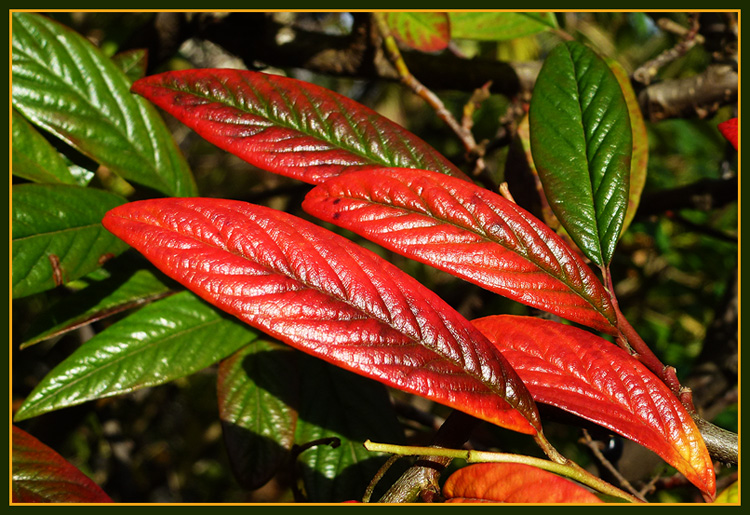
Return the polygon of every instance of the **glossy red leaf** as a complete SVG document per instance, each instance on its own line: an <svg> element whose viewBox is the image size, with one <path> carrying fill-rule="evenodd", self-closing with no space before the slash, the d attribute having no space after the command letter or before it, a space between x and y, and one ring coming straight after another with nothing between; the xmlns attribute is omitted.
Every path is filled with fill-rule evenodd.
<svg viewBox="0 0 750 515"><path fill-rule="evenodd" d="M335 178L313 189L306 197L302 207L311 214L362 235L387 248L455 275L510 298L600 330L616 334L616 317L606 291L587 265L551 230L528 212L497 194L468 182L421 170L397 169L379 169Z"/></svg>
<svg viewBox="0 0 750 515"><path fill-rule="evenodd" d="M108 212L103 221L105 227L142 253L161 270L219 308L297 348L349 370L461 410L488 421L529 434L535 434L540 426L535 406L520 380L494 346L470 323L429 290L391 264L346 239L289 214L242 202L214 199L185 199L171 198L130 203Z"/></svg>
<svg viewBox="0 0 750 515"><path fill-rule="evenodd" d="M712 496L715 492L715 477L712 462L699 431L689 414L667 386L642 364L617 346L595 335L577 328L550 321L527 317L509 316L493 316L475 320L474 324L496 345L518 373L537 402L553 405L608 428L650 449L678 470L697 487Z"/></svg>
<svg viewBox="0 0 750 515"><path fill-rule="evenodd" d="M718 127L719 130L726 139L732 144L735 149L738 149L738 118L733 118L719 124Z"/></svg>
<svg viewBox="0 0 750 515"><path fill-rule="evenodd" d="M132 90L148 99L180 120L207 140L260 168L311 183L317 183L346 172L385 166L398 166L429 169L467 179L464 174L434 149L416 136L370 109L346 97L316 85L293 79L256 72L225 69L202 69L169 72L144 78L134 84Z"/></svg>
<svg viewBox="0 0 750 515"><path fill-rule="evenodd" d="M448 503L466 503L483 502L506 503L602 503L602 500L588 490L574 482L533 466L517 463L482 463L465 467L453 473L447 480L443 489L443 494Z"/></svg>
<svg viewBox="0 0 750 515"><path fill-rule="evenodd" d="M19 503L107 503L113 502L100 487L78 469L53 450L18 427L12 426L12 502Z"/></svg>

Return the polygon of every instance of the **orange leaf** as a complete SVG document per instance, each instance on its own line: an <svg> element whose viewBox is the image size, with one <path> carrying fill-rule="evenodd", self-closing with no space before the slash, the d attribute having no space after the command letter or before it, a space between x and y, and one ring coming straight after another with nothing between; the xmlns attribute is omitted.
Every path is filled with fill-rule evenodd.
<svg viewBox="0 0 750 515"><path fill-rule="evenodd" d="M578 484L549 472L529 465L514 463L483 463L462 468L450 476L444 485L443 494L448 502L454 503L479 502L527 503L602 503L598 497Z"/></svg>
<svg viewBox="0 0 750 515"><path fill-rule="evenodd" d="M667 386L640 362L618 347L600 337L577 328L550 321L520 316L489 316L472 322L494 343L522 379L535 401L555 406L606 427L652 450L673 466L701 490L713 496L716 488L713 464L699 430L687 411Z"/></svg>

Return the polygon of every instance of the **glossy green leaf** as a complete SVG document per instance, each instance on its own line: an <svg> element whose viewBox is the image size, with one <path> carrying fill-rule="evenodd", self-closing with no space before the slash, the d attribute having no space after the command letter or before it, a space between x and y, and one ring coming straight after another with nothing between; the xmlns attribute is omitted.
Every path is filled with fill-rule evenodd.
<svg viewBox="0 0 750 515"><path fill-rule="evenodd" d="M301 446L319 439L334 437L340 439L340 446L334 447L323 444L304 450L299 457L302 468L301 475L309 502L340 502L345 500L362 498L367 486L384 462L384 457L367 451L362 444L368 439L397 443L403 441L403 434L383 385L305 355L300 355L301 385L298 423L295 438L297 445Z"/></svg>
<svg viewBox="0 0 750 515"><path fill-rule="evenodd" d="M54 183L86 185L80 181L71 173L62 157L52 145L16 111L12 109L12 174L31 181L43 183Z"/></svg>
<svg viewBox="0 0 750 515"><path fill-rule="evenodd" d="M278 343L260 340L240 350L222 363L219 370L218 391L220 412L230 460L238 481L247 489L257 488L290 465L290 458L295 446L301 451L298 464L305 491L313 502L339 501L362 497L365 488L383 461L382 456L365 451L362 443L368 438L401 443L403 435L385 390L382 386L303 354ZM334 447L324 442L337 438L340 444ZM318 445L307 445L320 439L326 440Z"/></svg>
<svg viewBox="0 0 750 515"><path fill-rule="evenodd" d="M30 333L26 334L20 348L25 348L50 338L61 335L93 322L161 298L170 292L169 287L151 271L145 269L136 271L116 269L111 277L103 281L90 281L90 285L58 302L36 317Z"/></svg>
<svg viewBox="0 0 750 515"><path fill-rule="evenodd" d="M250 490L259 488L269 480L283 467L288 466L297 422L297 408L299 404L300 375L294 350L282 344L264 340L258 340L234 353L220 364L217 386L219 410L229 457L235 477L243 487Z"/></svg>
<svg viewBox="0 0 750 515"><path fill-rule="evenodd" d="M133 82L145 76L147 69L147 51L144 49L134 49L116 54L111 58L114 63L127 77L132 82Z"/></svg>
<svg viewBox="0 0 750 515"><path fill-rule="evenodd" d="M494 41L504 41L534 34L558 27L554 14L549 12L544 13L502 12L450 12L450 19L451 37L458 39L468 39Z"/></svg>
<svg viewBox="0 0 750 515"><path fill-rule="evenodd" d="M161 384L193 373L219 361L254 339L257 335L245 325L221 313L188 292L183 292L148 305L137 312L109 327L89 340L49 373L30 394L17 413L15 419L22 420L61 408L77 405L90 400L121 394L145 387Z"/></svg>
<svg viewBox="0 0 750 515"><path fill-rule="evenodd" d="M52 449L18 427L12 426L12 502L19 503L106 503L113 502L98 485Z"/></svg>
<svg viewBox="0 0 750 515"><path fill-rule="evenodd" d="M124 251L128 247L104 229L100 222L106 211L125 202L121 197L99 190L68 185L24 184L12 186L12 292L14 298L28 295L53 288L63 283L82 277L100 266L103 261Z"/></svg>
<svg viewBox="0 0 750 515"><path fill-rule="evenodd" d="M631 124L633 148L632 153L630 175L630 184L627 209L622 229L623 232L631 223L636 213L646 181L647 173L649 148L648 135L643 116L638 99L634 91L627 71L616 61L608 58L607 63L611 69L621 88L627 105Z"/></svg>
<svg viewBox="0 0 750 515"><path fill-rule="evenodd" d="M577 42L568 42L555 48L546 59L535 85L529 112L531 151L550 207L580 249L597 265L606 266L610 261L620 234L628 204L632 146L632 135L627 106L618 82L605 62L591 50Z"/></svg>
<svg viewBox="0 0 750 515"><path fill-rule="evenodd" d="M392 34L397 40L414 49L426 52L435 52L445 49L450 41L450 28L448 14L443 12L387 12L382 14Z"/></svg>
<svg viewBox="0 0 750 515"><path fill-rule="evenodd" d="M185 160L156 111L148 102L129 93L130 81L116 65L83 37L56 22L36 14L17 12L12 17L12 105L35 124L56 135L78 150L124 178L173 196L192 196L197 192L193 178Z"/></svg>

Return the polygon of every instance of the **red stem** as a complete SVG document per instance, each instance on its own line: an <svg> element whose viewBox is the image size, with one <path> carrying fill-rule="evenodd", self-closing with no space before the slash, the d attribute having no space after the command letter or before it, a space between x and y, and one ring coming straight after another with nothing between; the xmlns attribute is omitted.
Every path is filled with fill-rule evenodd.
<svg viewBox="0 0 750 515"><path fill-rule="evenodd" d="M665 383L690 413L694 413L695 409L692 397L692 391L688 388L681 385L677 377L675 367L664 365L630 324L620 310L614 291L610 270L607 265L601 268L605 288L608 292L617 317L617 327L621 336L617 341L621 346L653 372Z"/></svg>

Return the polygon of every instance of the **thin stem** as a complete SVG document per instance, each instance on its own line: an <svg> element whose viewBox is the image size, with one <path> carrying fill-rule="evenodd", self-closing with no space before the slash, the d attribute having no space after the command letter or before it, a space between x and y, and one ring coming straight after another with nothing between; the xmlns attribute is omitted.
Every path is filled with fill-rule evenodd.
<svg viewBox="0 0 750 515"><path fill-rule="evenodd" d="M691 19L691 27L688 29L683 29L683 39L673 47L661 53L655 58L650 60L634 71L633 75L634 79L646 85L648 85L657 74L659 70L671 62L683 56L695 45L703 42L703 38L698 34L699 26L699 14L695 12ZM674 31L674 24L668 21L666 27L664 23L660 21L661 28L668 28Z"/></svg>
<svg viewBox="0 0 750 515"><path fill-rule="evenodd" d="M583 429L584 441L594 455L600 462L620 483L625 489L638 498L645 502L645 500L632 485L615 467L604 455L597 444L586 429Z"/></svg>
<svg viewBox="0 0 750 515"><path fill-rule="evenodd" d="M401 456L395 454L388 458L388 460L380 468L368 485L362 500L363 503L369 503L373 492L378 483L383 477L390 468Z"/></svg>
<svg viewBox="0 0 750 515"><path fill-rule="evenodd" d="M396 42L382 14L375 12L373 16L381 34L388 57L394 66L402 82L431 106L439 118L444 121L459 138L468 154L476 156L476 169L481 170L485 168L483 157L484 150L483 146L477 144L472 132L458 122L451 112L447 110L440 99L411 74L403 58Z"/></svg>
<svg viewBox="0 0 750 515"><path fill-rule="evenodd" d="M604 494L627 500L634 503L641 503L641 500L592 475L569 461L566 465L534 457L504 453L499 453L483 451L411 446L406 446L378 443L368 440L363 444L367 450L375 452L385 452L405 456L428 455L463 459L470 463L519 463L529 465L538 468L575 480Z"/></svg>

